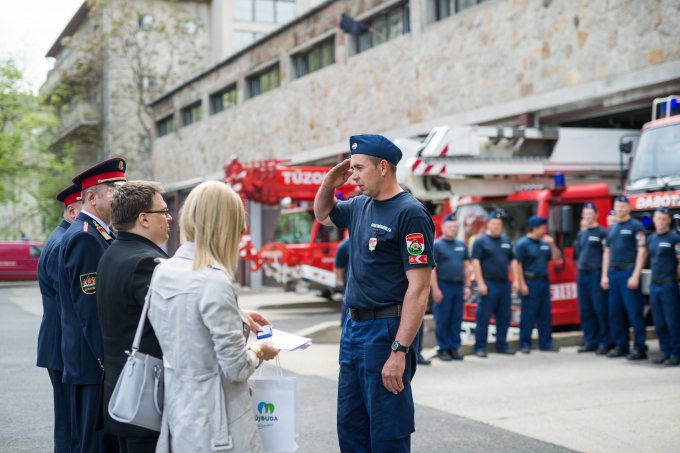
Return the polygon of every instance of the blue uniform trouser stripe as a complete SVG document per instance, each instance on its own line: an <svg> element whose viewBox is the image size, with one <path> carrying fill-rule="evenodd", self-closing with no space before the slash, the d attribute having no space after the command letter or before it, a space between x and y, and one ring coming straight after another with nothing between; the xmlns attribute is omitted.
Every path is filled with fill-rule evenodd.
<svg viewBox="0 0 680 453"><path fill-rule="evenodd" d="M99 385L71 385L71 405L72 435L75 439L72 438L72 445L77 445L72 450L81 453L99 453L104 451L102 431L95 430L95 426L97 419L97 410L99 406Z"/></svg>
<svg viewBox="0 0 680 453"><path fill-rule="evenodd" d="M673 282L663 284L650 284L650 303L652 311L652 315L660 346L660 349L664 356L680 358L680 297L677 283Z"/></svg>
<svg viewBox="0 0 680 453"><path fill-rule="evenodd" d="M433 304L433 313L435 320L435 334L437 345L440 350L447 349L459 349L461 344L460 334L463 314L463 298L464 286L461 284L456 284L443 281L438 281L438 285L443 294L443 299L438 303Z"/></svg>
<svg viewBox="0 0 680 453"><path fill-rule="evenodd" d="M355 321L350 318L346 323L341 336L337 410L337 429L340 448L343 453L380 452L410 452L410 435L415 431L414 418L414 407L410 382L415 370L416 352L412 349L406 356L406 366L404 376L405 389L397 395L390 394L382 384L382 369L391 352L390 345L394 339L400 322L400 318L391 318L361 321Z"/></svg>
<svg viewBox="0 0 680 453"><path fill-rule="evenodd" d="M63 373L59 370L46 369L50 378L53 390L54 420L54 451L57 453L67 453L71 451L71 430L70 407L70 395L69 390L71 386L62 382Z"/></svg>
<svg viewBox="0 0 680 453"><path fill-rule="evenodd" d="M643 302L640 289L632 290L628 289L627 282L633 272L633 269L627 269L617 270L611 269L608 273L610 286L609 293L609 302L610 324L612 339L615 345L627 349L629 345L628 340L628 322L633 327L634 333L634 349L641 351L646 351L646 336L645 323L643 315Z"/></svg>
<svg viewBox="0 0 680 453"><path fill-rule="evenodd" d="M597 272L586 272L584 273L578 273L577 280L579 315L584 338L584 344L587 346L598 346L602 348L607 348L611 343L609 331L608 306L607 293L601 288L601 274Z"/></svg>
<svg viewBox="0 0 680 453"><path fill-rule="evenodd" d="M481 296L476 308L475 319L476 317L475 338L475 350L482 350L486 349L488 334L488 327L491 315L493 314L495 318L496 330L496 350L507 350L507 332L510 324L511 308L511 284L509 281L503 282L498 282L486 280L488 291L487 296Z"/></svg>
<svg viewBox="0 0 680 453"><path fill-rule="evenodd" d="M530 281L526 281L529 291L528 296L522 296L522 307L520 323L520 347L525 348L531 348L531 334L535 324L537 328L539 337L539 348L546 349L553 347L552 332L552 324L550 298L550 285L548 280L542 281Z"/></svg>

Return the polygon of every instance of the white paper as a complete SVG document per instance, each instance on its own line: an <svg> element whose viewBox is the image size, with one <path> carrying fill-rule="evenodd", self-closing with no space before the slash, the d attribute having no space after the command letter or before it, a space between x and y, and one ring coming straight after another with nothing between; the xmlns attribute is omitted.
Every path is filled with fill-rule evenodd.
<svg viewBox="0 0 680 453"><path fill-rule="evenodd" d="M290 351L297 350L304 350L312 344L312 339L288 333L277 329L272 329L272 336L262 340L268 340L272 342L274 346L278 349Z"/></svg>

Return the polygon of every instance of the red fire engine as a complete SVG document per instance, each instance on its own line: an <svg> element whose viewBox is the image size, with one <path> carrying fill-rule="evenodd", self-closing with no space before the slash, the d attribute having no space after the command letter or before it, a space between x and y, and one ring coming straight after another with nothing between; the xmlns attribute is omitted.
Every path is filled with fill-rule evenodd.
<svg viewBox="0 0 680 453"><path fill-rule="evenodd" d="M245 203L257 203L262 205L282 207L276 221L271 240L256 250L249 234L243 235L240 253L242 258L249 263L251 271L264 270L265 274L281 284L308 286L329 290L335 288L335 277L332 271L335 252L338 244L343 239L344 231L337 228L322 225L315 221L311 203L325 175L332 167L288 166L285 161L277 160L256 161L243 164L234 159L225 165L225 182L231 185L241 196ZM346 184L338 189L337 195L341 198L348 198L355 189L354 185ZM254 230L252 224L248 230Z"/></svg>
<svg viewBox="0 0 680 453"><path fill-rule="evenodd" d="M631 163L626 191L630 201L633 216L641 220L649 231L653 231L652 216L656 207L665 206L671 210L676 228L680 227L680 112L678 106L680 96L672 95L664 98L658 98L653 101L652 120L643 126ZM632 151L634 141L628 135L621 140L620 150L624 155ZM642 292L648 294L650 275L649 269L644 269L642 275Z"/></svg>
<svg viewBox="0 0 680 453"><path fill-rule="evenodd" d="M452 204L459 226L459 238L465 240L470 250L475 237L484 232L487 214L494 209L506 212L505 232L514 242L527 233L527 218L536 214L549 218L549 231L563 252L564 259L550 263L549 274L551 285L552 317L554 326L579 324L572 244L579 230L581 205L586 201L593 201L598 207L601 225L606 225L606 214L611 205L611 195L617 188L619 169L617 146L622 130L563 128L546 129L465 126L434 128L424 142L398 142L402 149L412 149L401 174L404 182L418 198ZM474 295L465 303L464 320L473 322L477 299ZM518 324L520 313L520 299L513 294L513 323Z"/></svg>

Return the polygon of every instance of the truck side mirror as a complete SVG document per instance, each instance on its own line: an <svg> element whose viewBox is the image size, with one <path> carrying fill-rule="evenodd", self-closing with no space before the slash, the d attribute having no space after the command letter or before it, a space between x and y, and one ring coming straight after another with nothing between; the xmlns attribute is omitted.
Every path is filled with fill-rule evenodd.
<svg viewBox="0 0 680 453"><path fill-rule="evenodd" d="M619 149L620 153L625 154L631 154L633 150L634 145L640 134L627 134L620 137Z"/></svg>

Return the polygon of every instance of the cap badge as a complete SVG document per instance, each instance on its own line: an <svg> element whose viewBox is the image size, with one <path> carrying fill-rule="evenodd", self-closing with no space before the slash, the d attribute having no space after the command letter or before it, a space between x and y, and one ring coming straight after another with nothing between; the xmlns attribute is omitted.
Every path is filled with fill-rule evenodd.
<svg viewBox="0 0 680 453"><path fill-rule="evenodd" d="M353 144L352 142L351 148L352 150L356 150L357 148L358 147L356 142L354 142Z"/></svg>

